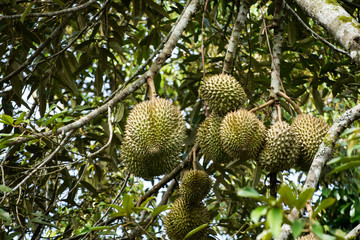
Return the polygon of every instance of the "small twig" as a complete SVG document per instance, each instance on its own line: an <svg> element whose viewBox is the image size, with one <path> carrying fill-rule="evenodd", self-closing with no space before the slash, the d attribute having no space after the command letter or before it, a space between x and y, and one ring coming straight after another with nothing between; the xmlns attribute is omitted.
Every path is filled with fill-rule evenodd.
<svg viewBox="0 0 360 240"><path fill-rule="evenodd" d="M267 102L261 105L250 110L250 112L254 113L255 112L259 110L268 106L272 105L275 101L276 100L272 99Z"/></svg>
<svg viewBox="0 0 360 240"><path fill-rule="evenodd" d="M308 212L309 216L309 219L312 220L313 208L312 210L311 202L309 199L306 203L306 208Z"/></svg>
<svg viewBox="0 0 360 240"><path fill-rule="evenodd" d="M63 145L65 145L68 141L72 135L72 133L76 130L71 130L68 134L62 141L58 147L43 160L38 166L34 168L34 170L27 175L17 186L13 188L13 192L14 191L17 189L26 181L36 172L44 165L48 162L62 149Z"/></svg>
<svg viewBox="0 0 360 240"><path fill-rule="evenodd" d="M204 48L204 22L206 10L208 2L208 0L206 0L204 8L203 16L202 17L201 34L201 52L202 58L203 76L203 81L205 81L206 73L205 63ZM206 113L207 118L209 115L207 108L206 101L206 99L204 99L204 106Z"/></svg>
<svg viewBox="0 0 360 240"><path fill-rule="evenodd" d="M69 8L53 12L34 13L28 13L26 16L26 18L31 17L51 17L63 14L71 13L79 11L86 8L96 2L98 1L96 0L92 0L84 4L71 8ZM15 14L17 15L12 15L0 16L0 21L3 20L9 20L14 19L21 18L23 14Z"/></svg>
<svg viewBox="0 0 360 240"><path fill-rule="evenodd" d="M150 100L155 100L157 96L156 90L155 88L154 81L152 76L149 76L147 79L147 83L149 87L150 91Z"/></svg>
<svg viewBox="0 0 360 240"><path fill-rule="evenodd" d="M347 57L351 57L349 53L337 47L329 42L325 39L323 38L314 31L308 26L307 25L295 11L285 2L285 5L286 9L290 11L300 23L304 26L306 30L310 32L315 39L319 40L325 44L329 46L340 53L341 53L347 56Z"/></svg>
<svg viewBox="0 0 360 240"><path fill-rule="evenodd" d="M280 91L278 91L277 94L278 95L282 97L287 101L289 102L287 103L290 103L298 115L302 114L302 112L300 108L295 102L291 100L291 98L284 93Z"/></svg>
<svg viewBox="0 0 360 240"><path fill-rule="evenodd" d="M191 152L193 153L192 159L193 157L192 161L193 165L193 169L196 170L197 169L196 160L196 151Z"/></svg>
<svg viewBox="0 0 360 240"><path fill-rule="evenodd" d="M6 76L1 79L0 78L0 83L6 82L18 74L26 68L28 64L30 64L37 56L41 54L42 50L46 47L46 45L50 43L50 41L58 35L62 29L66 26L70 19L69 17L65 17L63 21L61 23L51 34L45 41L40 44L38 48L34 51L34 53L25 60L23 64L22 64L16 69Z"/></svg>
<svg viewBox="0 0 360 240"><path fill-rule="evenodd" d="M178 175L181 171L184 168L191 162L192 158L192 153L197 151L199 147L198 144L196 144L189 153L182 163L179 164L172 172L165 176L163 178L160 182L156 184L153 188L148 191L139 199L137 205L135 206L139 207L141 204L143 202L149 197L158 192L160 188L161 188L167 183Z"/></svg>
<svg viewBox="0 0 360 240"><path fill-rule="evenodd" d="M111 108L112 107L108 106L108 117L109 133L110 135L107 143L98 150L95 152L89 155L88 157L91 158L96 155L103 151L105 149L109 146L112 140L113 136L113 129L111 119Z"/></svg>

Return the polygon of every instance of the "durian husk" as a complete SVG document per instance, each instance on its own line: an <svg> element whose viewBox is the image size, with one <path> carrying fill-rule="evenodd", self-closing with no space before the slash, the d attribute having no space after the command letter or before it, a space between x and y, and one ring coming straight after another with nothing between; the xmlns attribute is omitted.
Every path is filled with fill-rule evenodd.
<svg viewBox="0 0 360 240"><path fill-rule="evenodd" d="M210 191L210 190L212 186L212 182L210 178L206 172L201 170L188 170L190 171L185 172L182 179L179 190L182 196L185 200L186 201L190 203L195 203L203 200Z"/></svg>
<svg viewBox="0 0 360 240"><path fill-rule="evenodd" d="M233 76L225 74L218 74L206 78L201 85L199 89L199 94L201 98L206 101L207 106L214 111L222 115L224 115L228 112L236 110L243 106L247 98L246 94L240 84Z"/></svg>
<svg viewBox="0 0 360 240"><path fill-rule="evenodd" d="M299 156L300 150L296 138L295 134L292 130L290 125L286 122L282 122L278 121L269 129L266 134L264 149L261 152L258 158L258 163L265 169L271 172L277 172L290 169L290 168L295 166L295 163Z"/></svg>
<svg viewBox="0 0 360 240"><path fill-rule="evenodd" d="M185 134L186 127L185 122L179 110L169 100L159 98L148 101L145 101L138 104L133 108L129 115L125 129L125 134L120 153L125 165L133 175L141 177L149 178L167 173L171 171L176 166L179 161L179 155L181 152L186 135Z"/></svg>
<svg viewBox="0 0 360 240"><path fill-rule="evenodd" d="M300 156L295 164L303 170L307 170L309 169L317 151L327 132L329 128L329 125L321 119L313 117L307 114L302 114L297 116L291 126L296 136L298 143L300 147Z"/></svg>
<svg viewBox="0 0 360 240"><path fill-rule="evenodd" d="M220 126L220 136L223 148L228 155L234 158L237 158L243 161L257 156L262 145L265 137L265 133L266 129L263 123L257 118L255 114L244 109L240 109L236 111L228 113L224 118Z"/></svg>
<svg viewBox="0 0 360 240"><path fill-rule="evenodd" d="M295 240L318 240L318 238L312 233L305 235L301 237L299 237Z"/></svg>
<svg viewBox="0 0 360 240"><path fill-rule="evenodd" d="M213 112L209 117L206 118L204 122L202 122L197 131L196 141L199 143L200 148L204 154L206 159L210 159L217 163L227 163L231 161L231 157L226 154L222 146L220 138L220 125L222 120L221 116Z"/></svg>
<svg viewBox="0 0 360 240"><path fill-rule="evenodd" d="M183 198L176 199L170 212L166 216L164 222L165 227L168 237L172 240L183 240L186 235L192 230L204 224L210 224L210 217L209 213L207 209L202 202L194 203L189 203ZM187 239L191 240L203 240L207 238L208 234L208 227L206 227L192 235Z"/></svg>

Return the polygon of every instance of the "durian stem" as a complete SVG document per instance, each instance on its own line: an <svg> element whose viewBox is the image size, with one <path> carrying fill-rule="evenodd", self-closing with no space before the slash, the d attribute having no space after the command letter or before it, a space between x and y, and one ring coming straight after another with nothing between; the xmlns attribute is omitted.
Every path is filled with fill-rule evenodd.
<svg viewBox="0 0 360 240"><path fill-rule="evenodd" d="M193 153L192 159L193 157L192 161L193 165L193 169L196 170L197 169L196 158L196 151L191 152Z"/></svg>
<svg viewBox="0 0 360 240"><path fill-rule="evenodd" d="M148 76L147 79L147 83L150 89L150 100L154 100L157 96L157 95L155 87L153 78L150 76Z"/></svg>
<svg viewBox="0 0 360 240"><path fill-rule="evenodd" d="M264 108L273 104L275 101L276 100L272 99L267 102L261 105L250 110L250 112L254 113L255 112L260 109Z"/></svg>
<svg viewBox="0 0 360 240"><path fill-rule="evenodd" d="M291 98L284 93L280 91L278 91L277 95L278 95L284 98L287 102L291 104L298 115L302 114L302 112L300 108L295 102L291 100Z"/></svg>
<svg viewBox="0 0 360 240"><path fill-rule="evenodd" d="M306 208L307 210L309 215L309 219L312 220L313 208L312 210L311 202L309 199L306 204Z"/></svg>
<svg viewBox="0 0 360 240"><path fill-rule="evenodd" d="M277 174L276 172L272 172L268 175L270 175L270 195L274 197L275 198L276 198L277 192Z"/></svg>
<svg viewBox="0 0 360 240"><path fill-rule="evenodd" d="M277 110L278 120L280 123L282 120L281 108L279 104L277 104L276 106Z"/></svg>

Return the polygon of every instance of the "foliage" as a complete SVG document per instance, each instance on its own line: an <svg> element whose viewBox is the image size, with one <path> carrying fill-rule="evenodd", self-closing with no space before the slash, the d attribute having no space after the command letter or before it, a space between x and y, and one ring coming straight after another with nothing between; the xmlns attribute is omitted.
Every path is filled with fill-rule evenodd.
<svg viewBox="0 0 360 240"><path fill-rule="evenodd" d="M50 1L27 1L5 0L0 3L0 112L0 175L0 239L107 239L114 236L159 239L164 235L163 218L178 194L177 185L178 176L153 196L140 203L141 197L163 179L162 176L145 180L129 174L119 154L127 117L134 105L148 98L148 90L145 85L135 90L106 114L98 114L85 125L59 133L56 130L75 122L111 100L116 93L126 88L156 63L156 48L161 47L187 4L184 0L97 0L83 8L59 13L59 11L83 5L91 1L58 0ZM292 207L302 209L315 191L313 216L292 222L293 237L297 237L311 226L315 234L323 239L340 239L360 222L359 146L360 126L355 122L343 135L335 150L335 157L325 168L318 188L300 193L305 173L299 170L280 173L277 178L282 182L277 198L270 196L268 172L255 170L257 165L251 161L241 164L235 161L226 165L216 164L204 158L201 151L196 152L199 167L205 169L214 181L213 189L204 201L210 213L212 221L210 225L212 239L268 239L279 235L281 223L291 223L287 216ZM346 110L358 104L360 72L358 68L349 58L314 38L289 11L285 11L284 18L280 76L287 95L296 100L304 112L323 117L330 125ZM205 2L201 2L197 12L187 26L169 59L154 79L157 95L170 100L180 108L187 123L187 136L181 158L185 159L195 143L196 130L206 117L204 102L199 100L198 89L203 77L201 53L202 17ZM273 19L274 2L265 0L254 1L248 13L248 19L242 29L235 60L233 75L242 84L249 100L246 107L250 109L267 101L269 97L271 62L269 47L273 41L271 25ZM221 73L228 43L241 1L224 1L214 0L209 2L205 13L203 34L206 76ZM290 3L302 20L321 36L337 46L335 39L294 3ZM338 1L358 22L360 0ZM271 121L271 108L263 108L255 113L267 127ZM291 122L293 114L284 100L280 99L284 121ZM61 144L68 133L69 141ZM40 17L31 15L35 13L45 13ZM11 15L20 15L11 19L4 18Z"/></svg>

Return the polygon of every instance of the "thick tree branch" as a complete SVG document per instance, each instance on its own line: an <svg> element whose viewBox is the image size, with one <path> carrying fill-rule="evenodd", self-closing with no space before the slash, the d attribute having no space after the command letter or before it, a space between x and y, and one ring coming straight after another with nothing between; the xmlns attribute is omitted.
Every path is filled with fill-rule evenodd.
<svg viewBox="0 0 360 240"><path fill-rule="evenodd" d="M296 3L312 18L321 24L328 31L332 34L335 38L348 52L352 60L358 64L360 64L360 24L350 15L336 1L312 0L295 0Z"/></svg>
<svg viewBox="0 0 360 240"><path fill-rule="evenodd" d="M311 33L313 37L319 40L325 44L329 46L335 50L349 57L350 57L350 54L343 50L337 47L319 35L308 26L300 17L286 2L285 5L286 9L292 13L298 21L298 22L302 24L307 31Z"/></svg>
<svg viewBox="0 0 360 240"><path fill-rule="evenodd" d="M223 74L231 74L233 67L234 60L236 55L236 51L240 37L241 31L244 25L245 25L247 12L249 11L250 4L247 0L245 1L241 1L241 3L232 32L228 45L227 50L224 61L223 72Z"/></svg>
<svg viewBox="0 0 360 240"><path fill-rule="evenodd" d="M345 237L345 239L352 239L352 238L354 239L358 236L360 235L360 224L358 225L348 233Z"/></svg>
<svg viewBox="0 0 360 240"><path fill-rule="evenodd" d="M98 1L96 0L92 0L84 4L71 8L69 8L53 12L35 13L30 13L26 15L26 18L31 17L51 17L63 14L71 13L79 11L88 7ZM3 20L9 20L14 19L21 18L23 14L15 14L17 15L12 15L0 16L0 21Z"/></svg>
<svg viewBox="0 0 360 240"><path fill-rule="evenodd" d="M113 97L110 101L94 110L85 116L74 122L66 126L59 128L54 134L57 134L79 128L83 126L103 113L107 111L108 107L113 107L119 102L138 89L145 83L148 77L154 77L165 63L166 60L170 57L172 52L180 38L184 30L192 16L196 11L197 7L199 3L199 0L192 0L182 16L174 30L171 34L162 51L156 59L148 71L146 72L135 81L131 84L125 89L121 91ZM38 138L42 136L47 137L51 136L55 132L51 131L44 132L41 136L34 135L30 135L26 137L21 137L8 144L11 145L26 142L34 138Z"/></svg>
<svg viewBox="0 0 360 240"><path fill-rule="evenodd" d="M302 187L302 192L309 188L313 188L315 189L319 181L321 172L325 164L329 159L336 142L345 129L349 127L352 123L360 118L360 104L343 113L334 123L329 130L319 148L316 154L309 171L303 188ZM279 240L287 240L291 232L291 227L285 223L282 227L282 231ZM293 221L298 218L299 212L295 207L288 216L289 220Z"/></svg>

